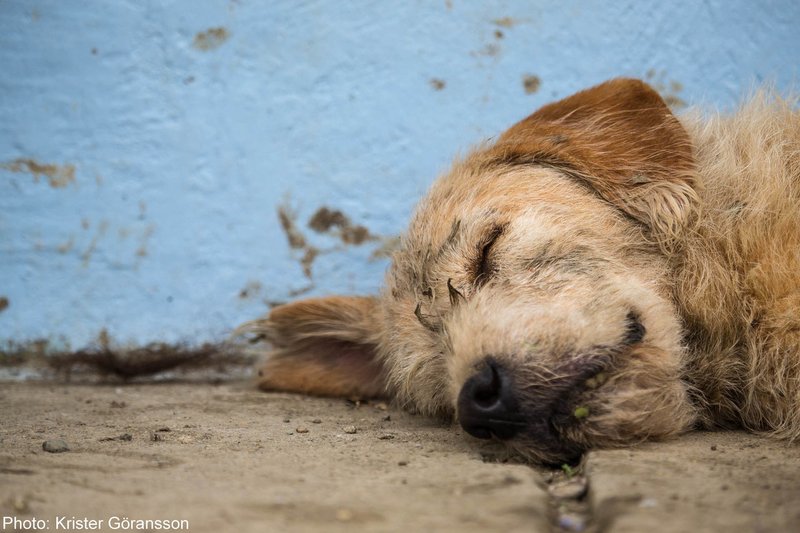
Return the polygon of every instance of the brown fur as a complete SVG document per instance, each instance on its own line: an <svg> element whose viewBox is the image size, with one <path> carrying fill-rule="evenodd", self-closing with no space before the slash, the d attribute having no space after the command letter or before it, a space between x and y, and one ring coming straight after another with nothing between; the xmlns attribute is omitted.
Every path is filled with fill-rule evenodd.
<svg viewBox="0 0 800 533"><path fill-rule="evenodd" d="M593 447L624 446L647 439L672 437L695 426L738 426L795 441L800 434L800 118L793 104L762 92L733 116L703 116L696 112L677 120L654 90L639 80L617 79L546 106L508 130L495 143L478 147L437 181L419 207L393 261L381 298L339 297L307 300L277 308L267 317L244 327L267 337L275 347L261 373L263 389L294 390L313 394L388 396L423 413L454 413L460 388L489 356L511 371L528 428L507 444L533 459L554 460ZM538 415L548 405L549 432L542 432ZM578 406L587 409L588 417L572 416Z"/></svg>

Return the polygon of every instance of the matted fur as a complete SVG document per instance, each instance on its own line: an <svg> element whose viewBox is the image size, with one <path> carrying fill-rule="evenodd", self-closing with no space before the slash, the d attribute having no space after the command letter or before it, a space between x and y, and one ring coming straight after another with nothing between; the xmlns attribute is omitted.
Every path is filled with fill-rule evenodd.
<svg viewBox="0 0 800 533"><path fill-rule="evenodd" d="M338 395L390 396L404 406L429 414L453 414L462 385L490 358L509 370L527 428L506 443L533 459L555 461L593 447L621 446L676 435L698 425L742 427L793 441L800 436L800 117L794 104L764 90L735 113L726 117L692 112L677 120L652 88L637 80L617 79L542 108L491 143L477 147L437 181L418 208L387 275L386 287L379 297L339 297L306 300L284 306L243 328L264 335L275 347L260 375L262 389Z"/></svg>

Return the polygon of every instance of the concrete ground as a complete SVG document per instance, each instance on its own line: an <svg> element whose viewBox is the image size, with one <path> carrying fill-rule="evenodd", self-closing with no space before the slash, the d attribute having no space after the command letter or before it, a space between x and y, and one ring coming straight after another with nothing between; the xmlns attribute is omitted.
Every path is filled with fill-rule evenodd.
<svg viewBox="0 0 800 533"><path fill-rule="evenodd" d="M73 385L29 382L0 384L0 510L5 532L24 529L130 531L174 524L195 532L242 531L590 531L633 532L800 531L800 448L737 432L695 433L671 442L646 444L634 449L590 452L579 470L566 472L514 463L499 445L472 440L449 422L414 416L381 403L363 403L256 392L248 382L226 382L218 385L177 383L122 385ZM55 454L42 449L44 442L56 449L65 443L70 450Z"/></svg>

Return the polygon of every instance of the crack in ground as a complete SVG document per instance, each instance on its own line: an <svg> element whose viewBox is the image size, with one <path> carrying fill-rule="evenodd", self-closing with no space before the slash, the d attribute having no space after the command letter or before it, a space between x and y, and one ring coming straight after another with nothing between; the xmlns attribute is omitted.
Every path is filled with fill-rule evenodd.
<svg viewBox="0 0 800 533"><path fill-rule="evenodd" d="M566 532L599 533L589 494L590 482L585 463L573 468L563 464L562 470L553 470L545 475L550 508L549 520L553 532L560 533Z"/></svg>

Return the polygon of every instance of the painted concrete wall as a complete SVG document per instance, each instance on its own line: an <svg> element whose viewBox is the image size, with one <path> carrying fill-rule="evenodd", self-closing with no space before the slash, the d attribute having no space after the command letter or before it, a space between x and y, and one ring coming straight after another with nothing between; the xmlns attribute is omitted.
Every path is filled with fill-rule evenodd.
<svg viewBox="0 0 800 533"><path fill-rule="evenodd" d="M493 135L546 102L616 75L647 77L678 107L702 101L730 108L753 84L769 80L785 90L798 78L800 4L795 0L752 2L747 0L599 1L584 0L391 2L359 1L117 1L0 0L0 342L49 339L59 347L79 348L91 343L104 328L117 343L218 341L235 324L265 312L270 302L287 300L298 294L367 293L378 288L387 264L380 251L390 237L402 231L415 202L457 151Z"/></svg>

